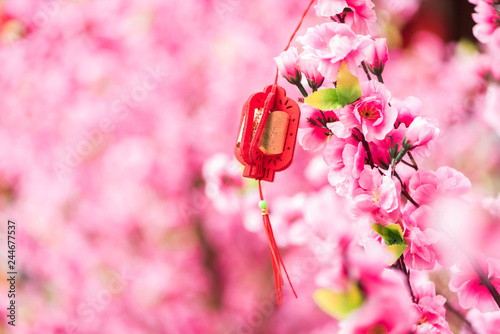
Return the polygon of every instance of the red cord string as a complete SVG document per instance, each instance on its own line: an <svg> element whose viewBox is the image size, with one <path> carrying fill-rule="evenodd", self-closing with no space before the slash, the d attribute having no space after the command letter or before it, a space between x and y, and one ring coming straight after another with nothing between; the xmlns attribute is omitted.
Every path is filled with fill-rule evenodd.
<svg viewBox="0 0 500 334"><path fill-rule="evenodd" d="M261 201L264 200L262 189L261 182L260 178L258 181L259 189L260 199Z"/></svg>
<svg viewBox="0 0 500 334"><path fill-rule="evenodd" d="M275 287L277 293L277 297L278 307L279 307L283 299L282 288L284 285L284 280L281 271L281 266L282 266L292 290L296 298L298 298L290 279L283 261L279 252L279 250L275 240L269 216L265 208L262 215L264 228L269 244L272 260L273 271L274 275ZM260 198L263 202L264 199L261 182L261 180L258 180Z"/></svg>
<svg viewBox="0 0 500 334"><path fill-rule="evenodd" d="M282 266L287 278L287 279L296 298L298 298L288 274L276 243L267 209L263 209L262 215L264 228L269 244L271 254L275 285L277 296L278 308L283 300L282 288L284 285L284 280L281 271ZM304 19L315 0L311 0L308 6L304 12L299 23L290 38L287 45L284 50L285 52L289 48L291 43L302 24ZM277 67L274 86L271 95L274 94L277 84L279 74L279 70ZM261 180L258 180L260 198L262 202L264 198L262 190ZM269 110L269 107L265 106L264 110ZM267 104L270 101L266 101Z"/></svg>
<svg viewBox="0 0 500 334"><path fill-rule="evenodd" d="M286 47L285 47L284 51L287 51L290 45L296 34L300 28L302 24L304 19L315 0L311 0L308 6L304 12L299 23L291 36ZM275 78L275 84L277 84L277 82L279 74L279 70L277 67L277 70Z"/></svg>

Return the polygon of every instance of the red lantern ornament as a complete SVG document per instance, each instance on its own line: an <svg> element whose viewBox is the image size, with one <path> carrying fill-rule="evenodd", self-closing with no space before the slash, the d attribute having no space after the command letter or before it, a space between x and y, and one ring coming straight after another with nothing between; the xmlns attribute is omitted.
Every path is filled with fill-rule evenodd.
<svg viewBox="0 0 500 334"><path fill-rule="evenodd" d="M262 210L263 223L270 247L278 305L282 303L282 288L284 281L281 271L282 266L295 296L297 296L289 278L274 237L267 209L267 203L264 199L260 180L273 182L276 171L280 171L289 167L293 158L300 116L300 109L295 101L287 97L284 89L276 84L265 87L264 91L251 95L244 105L240 123L240 129L236 145L234 150L236 158L244 165L243 176L259 180L260 201L259 206Z"/></svg>
<svg viewBox="0 0 500 334"><path fill-rule="evenodd" d="M275 84L268 86L261 92L251 95L244 105L240 125L240 131L234 152L238 161L244 165L243 177L273 182L276 171L280 171L289 167L293 158L300 116L300 109L296 102L286 96L285 89Z"/></svg>

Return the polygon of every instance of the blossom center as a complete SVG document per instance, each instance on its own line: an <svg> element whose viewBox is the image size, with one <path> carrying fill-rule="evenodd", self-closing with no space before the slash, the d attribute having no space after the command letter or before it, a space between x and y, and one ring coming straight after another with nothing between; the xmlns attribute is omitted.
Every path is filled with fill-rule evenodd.
<svg viewBox="0 0 500 334"><path fill-rule="evenodd" d="M388 332L386 327L385 326L381 324L377 324L377 325L371 327L367 330L367 334L385 334Z"/></svg>
<svg viewBox="0 0 500 334"><path fill-rule="evenodd" d="M367 119L372 120L378 119L380 116L380 112L374 105L370 104L364 104L359 107L358 111L360 116Z"/></svg>
<svg viewBox="0 0 500 334"><path fill-rule="evenodd" d="M372 192L373 194L375 204L378 204L378 202L380 199L380 190L379 192L378 187L375 187L375 190Z"/></svg>

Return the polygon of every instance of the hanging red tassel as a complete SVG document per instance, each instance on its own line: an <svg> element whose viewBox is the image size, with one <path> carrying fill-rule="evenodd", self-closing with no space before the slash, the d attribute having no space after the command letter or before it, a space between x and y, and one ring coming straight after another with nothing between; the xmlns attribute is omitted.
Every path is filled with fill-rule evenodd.
<svg viewBox="0 0 500 334"><path fill-rule="evenodd" d="M263 198L263 196L260 179L259 181L259 190L261 198L261 201L259 202L259 206L262 210L263 223L267 238L269 243L272 260L273 269L278 306L279 307L282 302L282 289L284 282L281 271L281 264L283 267L283 269L287 277L289 283L296 298L298 297L294 289L278 249L274 236L269 216L267 209L267 202Z"/></svg>
<svg viewBox="0 0 500 334"><path fill-rule="evenodd" d="M293 159L300 116L300 109L296 102L286 96L285 90L277 85L278 73L277 71L274 84L265 87L264 91L251 95L244 105L240 123L240 130L234 152L236 157L244 166L243 176L259 180L260 201L259 206L262 210L263 224L270 247L278 305L282 303L283 298L282 289L284 282L281 270L282 265L295 297L297 296L285 267L275 240L267 208L267 203L264 199L261 184L261 180L273 182L276 171L280 171L289 167ZM298 25L290 38L285 50L289 48L290 44L315 0L311 0Z"/></svg>

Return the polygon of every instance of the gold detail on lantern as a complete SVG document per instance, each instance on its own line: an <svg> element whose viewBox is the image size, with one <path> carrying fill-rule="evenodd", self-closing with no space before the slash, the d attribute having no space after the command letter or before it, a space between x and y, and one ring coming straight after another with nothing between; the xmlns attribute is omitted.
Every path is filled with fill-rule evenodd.
<svg viewBox="0 0 500 334"><path fill-rule="evenodd" d="M290 116L286 112L282 111L272 111L269 115L261 136L259 143L259 147L262 152L267 155L274 155L283 153L290 120Z"/></svg>
<svg viewBox="0 0 500 334"><path fill-rule="evenodd" d="M236 146L238 148L240 147L242 138L243 132L246 122L246 112L243 116L243 120L241 124L241 126L239 132L237 141Z"/></svg>
<svg viewBox="0 0 500 334"><path fill-rule="evenodd" d="M264 109L262 108L256 108L254 111L253 127L252 138L254 137L259 125L262 118Z"/></svg>

